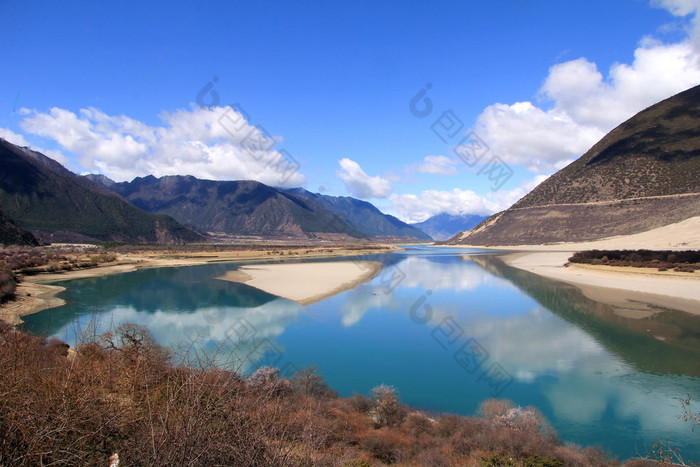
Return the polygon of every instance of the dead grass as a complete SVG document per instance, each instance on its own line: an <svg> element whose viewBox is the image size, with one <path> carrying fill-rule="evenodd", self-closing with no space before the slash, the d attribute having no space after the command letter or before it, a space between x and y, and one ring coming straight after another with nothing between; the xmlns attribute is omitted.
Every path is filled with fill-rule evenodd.
<svg viewBox="0 0 700 467"><path fill-rule="evenodd" d="M536 410L517 407L506 401L487 401L482 408L483 417L441 416L435 420L400 403L396 391L384 385L376 389L373 400L360 395L349 398L337 398L320 379L312 367L289 382L272 369L263 369L250 379L244 379L233 368L221 369L208 364L208 356L186 366L174 366L171 361L190 361L157 344L145 328L128 324L104 335L86 339L74 352L60 341L34 337L4 325L0 329L0 465L108 465L108 459L116 453L122 465L388 465L617 465L599 451L562 445Z"/></svg>

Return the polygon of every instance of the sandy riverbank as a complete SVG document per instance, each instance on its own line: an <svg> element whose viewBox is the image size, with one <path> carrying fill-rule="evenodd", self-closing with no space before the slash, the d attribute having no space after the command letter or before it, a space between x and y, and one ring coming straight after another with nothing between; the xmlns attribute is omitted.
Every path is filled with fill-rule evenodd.
<svg viewBox="0 0 700 467"><path fill-rule="evenodd" d="M230 271L217 279L245 283L268 293L294 301L302 305L308 305L353 288L372 279L382 270L382 263L369 261L322 262L289 264L275 264L255 266L244 266L235 271Z"/></svg>
<svg viewBox="0 0 700 467"><path fill-rule="evenodd" d="M656 270L647 268L628 268L571 264L567 267L564 266L573 252L546 252L538 251L513 253L504 255L503 259L507 264L539 275L575 285L589 298L602 303L610 304L628 317L643 318L661 309L670 308L700 315L700 273L661 273L655 274Z"/></svg>
<svg viewBox="0 0 700 467"><path fill-rule="evenodd" d="M634 235L612 237L591 242L567 243L548 245L528 245L492 248L500 250L514 250L514 253L503 255L504 261L510 265L543 276L572 284L580 288L585 295L596 301L609 304L630 317L644 318L660 308L671 308L700 315L700 273L660 272L652 268L633 268L571 264L565 267L569 257L577 251L600 249L626 249L677 250L700 249L700 216L685 221ZM473 248L485 248L482 246L469 246Z"/></svg>
<svg viewBox="0 0 700 467"><path fill-rule="evenodd" d="M356 249L352 248L327 246L296 249L282 247L272 251L268 249L262 250L255 249L230 251L174 252L145 251L119 255L117 261L94 268L24 277L18 286L16 293L17 299L0 306L0 319L13 325L21 324L21 317L47 309L63 305L64 301L55 295L66 289L57 285L47 285L62 281L95 277L128 272L146 268L192 266L214 263L254 261L263 260L268 261L295 258L330 258L382 253L402 250L394 245L384 245L377 247Z"/></svg>

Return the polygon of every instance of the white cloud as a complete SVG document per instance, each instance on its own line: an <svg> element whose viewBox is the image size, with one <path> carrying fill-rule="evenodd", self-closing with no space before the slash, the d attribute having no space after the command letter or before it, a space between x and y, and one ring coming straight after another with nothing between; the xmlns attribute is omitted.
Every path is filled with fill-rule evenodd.
<svg viewBox="0 0 700 467"><path fill-rule="evenodd" d="M393 295L377 291L380 287L376 285L376 279L371 283L365 283L348 292L339 309L343 326L350 327L358 323L370 309L376 309L387 310L391 308L394 299Z"/></svg>
<svg viewBox="0 0 700 467"><path fill-rule="evenodd" d="M666 9L672 14L678 17L686 17L691 16L689 23L686 28L691 42L696 49L700 50L700 19L698 13L700 13L700 1L696 0L651 0L652 6L654 6Z"/></svg>
<svg viewBox="0 0 700 467"><path fill-rule="evenodd" d="M179 313L161 309L151 312L125 305L116 306L96 320L94 316L84 316L78 320L82 323L71 323L58 330L54 335L74 344L78 337L71 337L77 329L95 326L94 333L99 334L111 330L124 323L138 323L147 327L159 343L173 349L182 349L187 346L189 351L195 351L212 359L215 363L223 365L235 364L239 371L248 370L253 363L250 358L254 353L259 353L266 348L266 342L271 342L278 346L283 347L275 340L290 324L297 320L303 310L300 305L285 299L275 299L260 306L249 308L242 308L230 306L206 307L194 309ZM252 335L244 342L240 341L237 331L241 329L241 318L244 318Z"/></svg>
<svg viewBox="0 0 700 467"><path fill-rule="evenodd" d="M2 138L9 142L18 146L24 146L29 147L30 145L25 139L23 135L17 134L8 129L0 127L0 138Z"/></svg>
<svg viewBox="0 0 700 467"><path fill-rule="evenodd" d="M344 183L347 190L354 196L362 199L375 198L386 198L391 193L392 189L391 183L387 179L377 176L371 177L364 172L358 163L350 159L344 158L338 161L342 169L338 171L338 175Z"/></svg>
<svg viewBox="0 0 700 467"><path fill-rule="evenodd" d="M417 166L417 172L447 175L453 175L458 173L456 166L457 166L457 161L451 158L444 156L437 156L431 155L425 157L423 162Z"/></svg>
<svg viewBox="0 0 700 467"><path fill-rule="evenodd" d="M478 119L475 130L495 154L501 156L506 163L522 165L536 172L548 171L561 166L562 162L580 156L610 130L646 107L700 83L700 31L697 14L700 9L700 2L687 0L657 0L652 3L667 9L677 16L691 16L687 39L678 43L666 44L649 37L643 38L634 53L632 64L617 63L610 67L605 77L595 63L583 58L553 65L539 93L544 103L542 108L530 102L520 102L510 105L499 103L487 107Z"/></svg>
<svg viewBox="0 0 700 467"><path fill-rule="evenodd" d="M477 132L488 145L493 153L498 155L508 164L522 165L535 172L551 170L559 161L581 155L606 133L602 130L592 127L585 127L577 123L567 114L553 110L545 111L535 106L530 102L519 102L512 105L496 104L489 106L477 120Z"/></svg>
<svg viewBox="0 0 700 467"><path fill-rule="evenodd" d="M298 171L299 166L293 158L274 149L278 140L248 124L242 115L229 107L206 107L161 114L163 126L151 126L125 116L110 116L95 108L81 109L77 115L65 109L53 108L47 113L25 109L20 112L25 116L20 125L26 132L55 140L62 147L80 157L80 162L87 170L97 170L115 180L129 180L135 177L150 174L157 176L187 174L209 179L252 179L274 186L296 187L304 183L306 178Z"/></svg>
<svg viewBox="0 0 700 467"><path fill-rule="evenodd" d="M390 198L393 210L405 221L411 223L420 222L436 214L445 213L453 215L471 214L488 215L506 209L528 193L548 177L548 175L539 175L523 183L519 187L506 191L502 190L484 195L480 195L471 190L463 190L456 188L451 191L425 190L418 195L410 194L393 194Z"/></svg>
<svg viewBox="0 0 700 467"><path fill-rule="evenodd" d="M451 191L425 190L418 195L412 194L392 195L390 199L393 208L403 220L410 223L422 221L432 216L443 212L454 215L465 214L478 214L485 215L497 211L496 204L470 190L463 190L456 188Z"/></svg>
<svg viewBox="0 0 700 467"><path fill-rule="evenodd" d="M667 9L675 16L686 16L699 10L700 10L700 2L697 0L653 0L652 5Z"/></svg>

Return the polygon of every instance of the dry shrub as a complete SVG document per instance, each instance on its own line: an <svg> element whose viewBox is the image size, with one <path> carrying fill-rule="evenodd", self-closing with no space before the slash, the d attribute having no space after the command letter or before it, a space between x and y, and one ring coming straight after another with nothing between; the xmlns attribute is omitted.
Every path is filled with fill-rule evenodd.
<svg viewBox="0 0 700 467"><path fill-rule="evenodd" d="M0 303L3 303L7 301L15 299L15 293L18 280L17 276L9 269L0 269Z"/></svg>
<svg viewBox="0 0 700 467"><path fill-rule="evenodd" d="M435 431L436 435L442 437L447 438L458 432L462 426L464 422L464 418L456 415L448 414L442 414L437 420Z"/></svg>
<svg viewBox="0 0 700 467"><path fill-rule="evenodd" d="M367 460L363 459L353 459L353 460L343 463L344 467L372 467L372 463L371 465Z"/></svg>
<svg viewBox="0 0 700 467"><path fill-rule="evenodd" d="M610 460L602 451L590 447L582 450L576 446L556 446L552 454L567 466L578 467L587 467L592 465L599 466L608 466L617 465L617 463Z"/></svg>
<svg viewBox="0 0 700 467"><path fill-rule="evenodd" d="M374 404L374 408L377 423L381 426L397 426L401 424L406 416L407 410L405 406L400 403L396 389L394 387L383 384L372 389L372 393Z"/></svg>
<svg viewBox="0 0 700 467"><path fill-rule="evenodd" d="M126 323L119 326L116 330L106 332L100 337L101 342L106 349L116 352L126 363L133 364L137 362L147 362L148 364L161 366L169 363L170 358L170 354L169 350L159 345L145 326Z"/></svg>
<svg viewBox="0 0 700 467"><path fill-rule="evenodd" d="M351 410L363 414L367 413L371 410L372 406L372 401L368 398L360 394L355 394L346 400Z"/></svg>
<svg viewBox="0 0 700 467"><path fill-rule="evenodd" d="M0 365L0 463L10 465L32 465L56 463L104 465L113 453L117 452L126 465L173 465L182 463L183 459L197 459L201 465L220 464L268 464L283 455L265 442L267 425L249 416L257 402L243 397L238 379L163 365L163 351L160 347L150 348L151 337L141 329L126 327L104 336L101 340L110 344L109 350L92 341L80 346L78 356L72 361L61 356L60 345L45 346L41 340L18 333L4 333Z"/></svg>
<svg viewBox="0 0 700 467"><path fill-rule="evenodd" d="M478 409L480 415L488 420L494 420L495 418L504 416L508 411L513 408L513 404L510 400L504 399L495 399L488 399L481 403Z"/></svg>
<svg viewBox="0 0 700 467"><path fill-rule="evenodd" d="M387 464L391 464L399 461L406 456L411 444L408 437L399 433L385 428L369 433L360 440L360 446L371 454L378 460Z"/></svg>
<svg viewBox="0 0 700 467"><path fill-rule="evenodd" d="M415 436L423 434L428 434L432 432L435 422L431 420L425 415L419 412L411 412L405 419L402 425L403 430Z"/></svg>
<svg viewBox="0 0 700 467"><path fill-rule="evenodd" d="M63 357L67 357L69 353L70 346L64 342L59 339L55 338L48 339L47 346L49 347L50 351L55 353Z"/></svg>
<svg viewBox="0 0 700 467"><path fill-rule="evenodd" d="M492 427L488 422L483 419L473 418L464 418L459 424L451 433L449 441L454 452L461 456L468 455L477 450L486 448L485 444L490 437L492 431Z"/></svg>
<svg viewBox="0 0 700 467"><path fill-rule="evenodd" d="M361 414L357 412L350 412L348 413L343 413L342 417L347 428L346 440L352 444L358 444L361 438L373 431L373 422L365 414Z"/></svg>
<svg viewBox="0 0 700 467"><path fill-rule="evenodd" d="M364 395L341 400L308 388L320 387L315 377L295 390L275 369L262 369L247 381L235 372L207 365L208 357L196 360L197 365L171 365L171 352L159 346L145 328L128 325L84 341L66 359L67 347L63 342L31 336L0 323L0 465L108 465L108 459L116 453L123 465L346 465L373 465L395 463L407 465L475 465L482 459L514 459L518 465L604 465L610 461L598 451L562 445L542 428L543 420L536 412L515 407L507 401L488 401L481 409L488 418L441 416L435 422L417 411L407 415L393 388L381 385L374 393L373 409ZM382 428L374 428L377 417L382 418Z"/></svg>
<svg viewBox="0 0 700 467"><path fill-rule="evenodd" d="M456 465L451 462L450 456L444 453L438 448L434 448L430 449L422 450L415 458L418 465L425 467L442 467L450 465Z"/></svg>
<svg viewBox="0 0 700 467"><path fill-rule="evenodd" d="M287 378L280 378L280 371L278 368L267 366L258 368L250 377L249 381L252 386L260 390L264 393L276 396L286 395L292 392L292 384Z"/></svg>
<svg viewBox="0 0 700 467"><path fill-rule="evenodd" d="M333 397L337 394L329 387L320 374L318 369L314 366L303 368L296 372L291 379L292 387L298 393L315 397Z"/></svg>

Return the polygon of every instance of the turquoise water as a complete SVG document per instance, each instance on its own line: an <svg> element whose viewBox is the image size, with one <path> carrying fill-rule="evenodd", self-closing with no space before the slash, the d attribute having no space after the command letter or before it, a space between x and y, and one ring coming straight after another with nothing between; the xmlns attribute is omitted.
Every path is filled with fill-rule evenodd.
<svg viewBox="0 0 700 467"><path fill-rule="evenodd" d="M247 373L256 365L273 364L286 373L314 364L339 395L365 394L381 383L396 386L404 403L435 413L448 412L472 415L482 400L492 397L507 398L522 406L532 405L542 411L565 442L599 446L623 459L648 452L656 441L669 439L688 461L700 461L700 431L679 420L681 399L691 393L696 409L700 406L700 318L669 310L650 320L632 320L618 316L608 307L589 300L574 288L508 267L494 254L474 250L413 247L404 252L371 257L386 264L381 274L359 287L306 307L243 285L213 279L238 266L229 264L153 269L97 278L63 282L65 306L26 317L27 329L75 343L75 335L106 330L127 322L146 325L161 344L174 347L193 340L202 349Z"/></svg>

